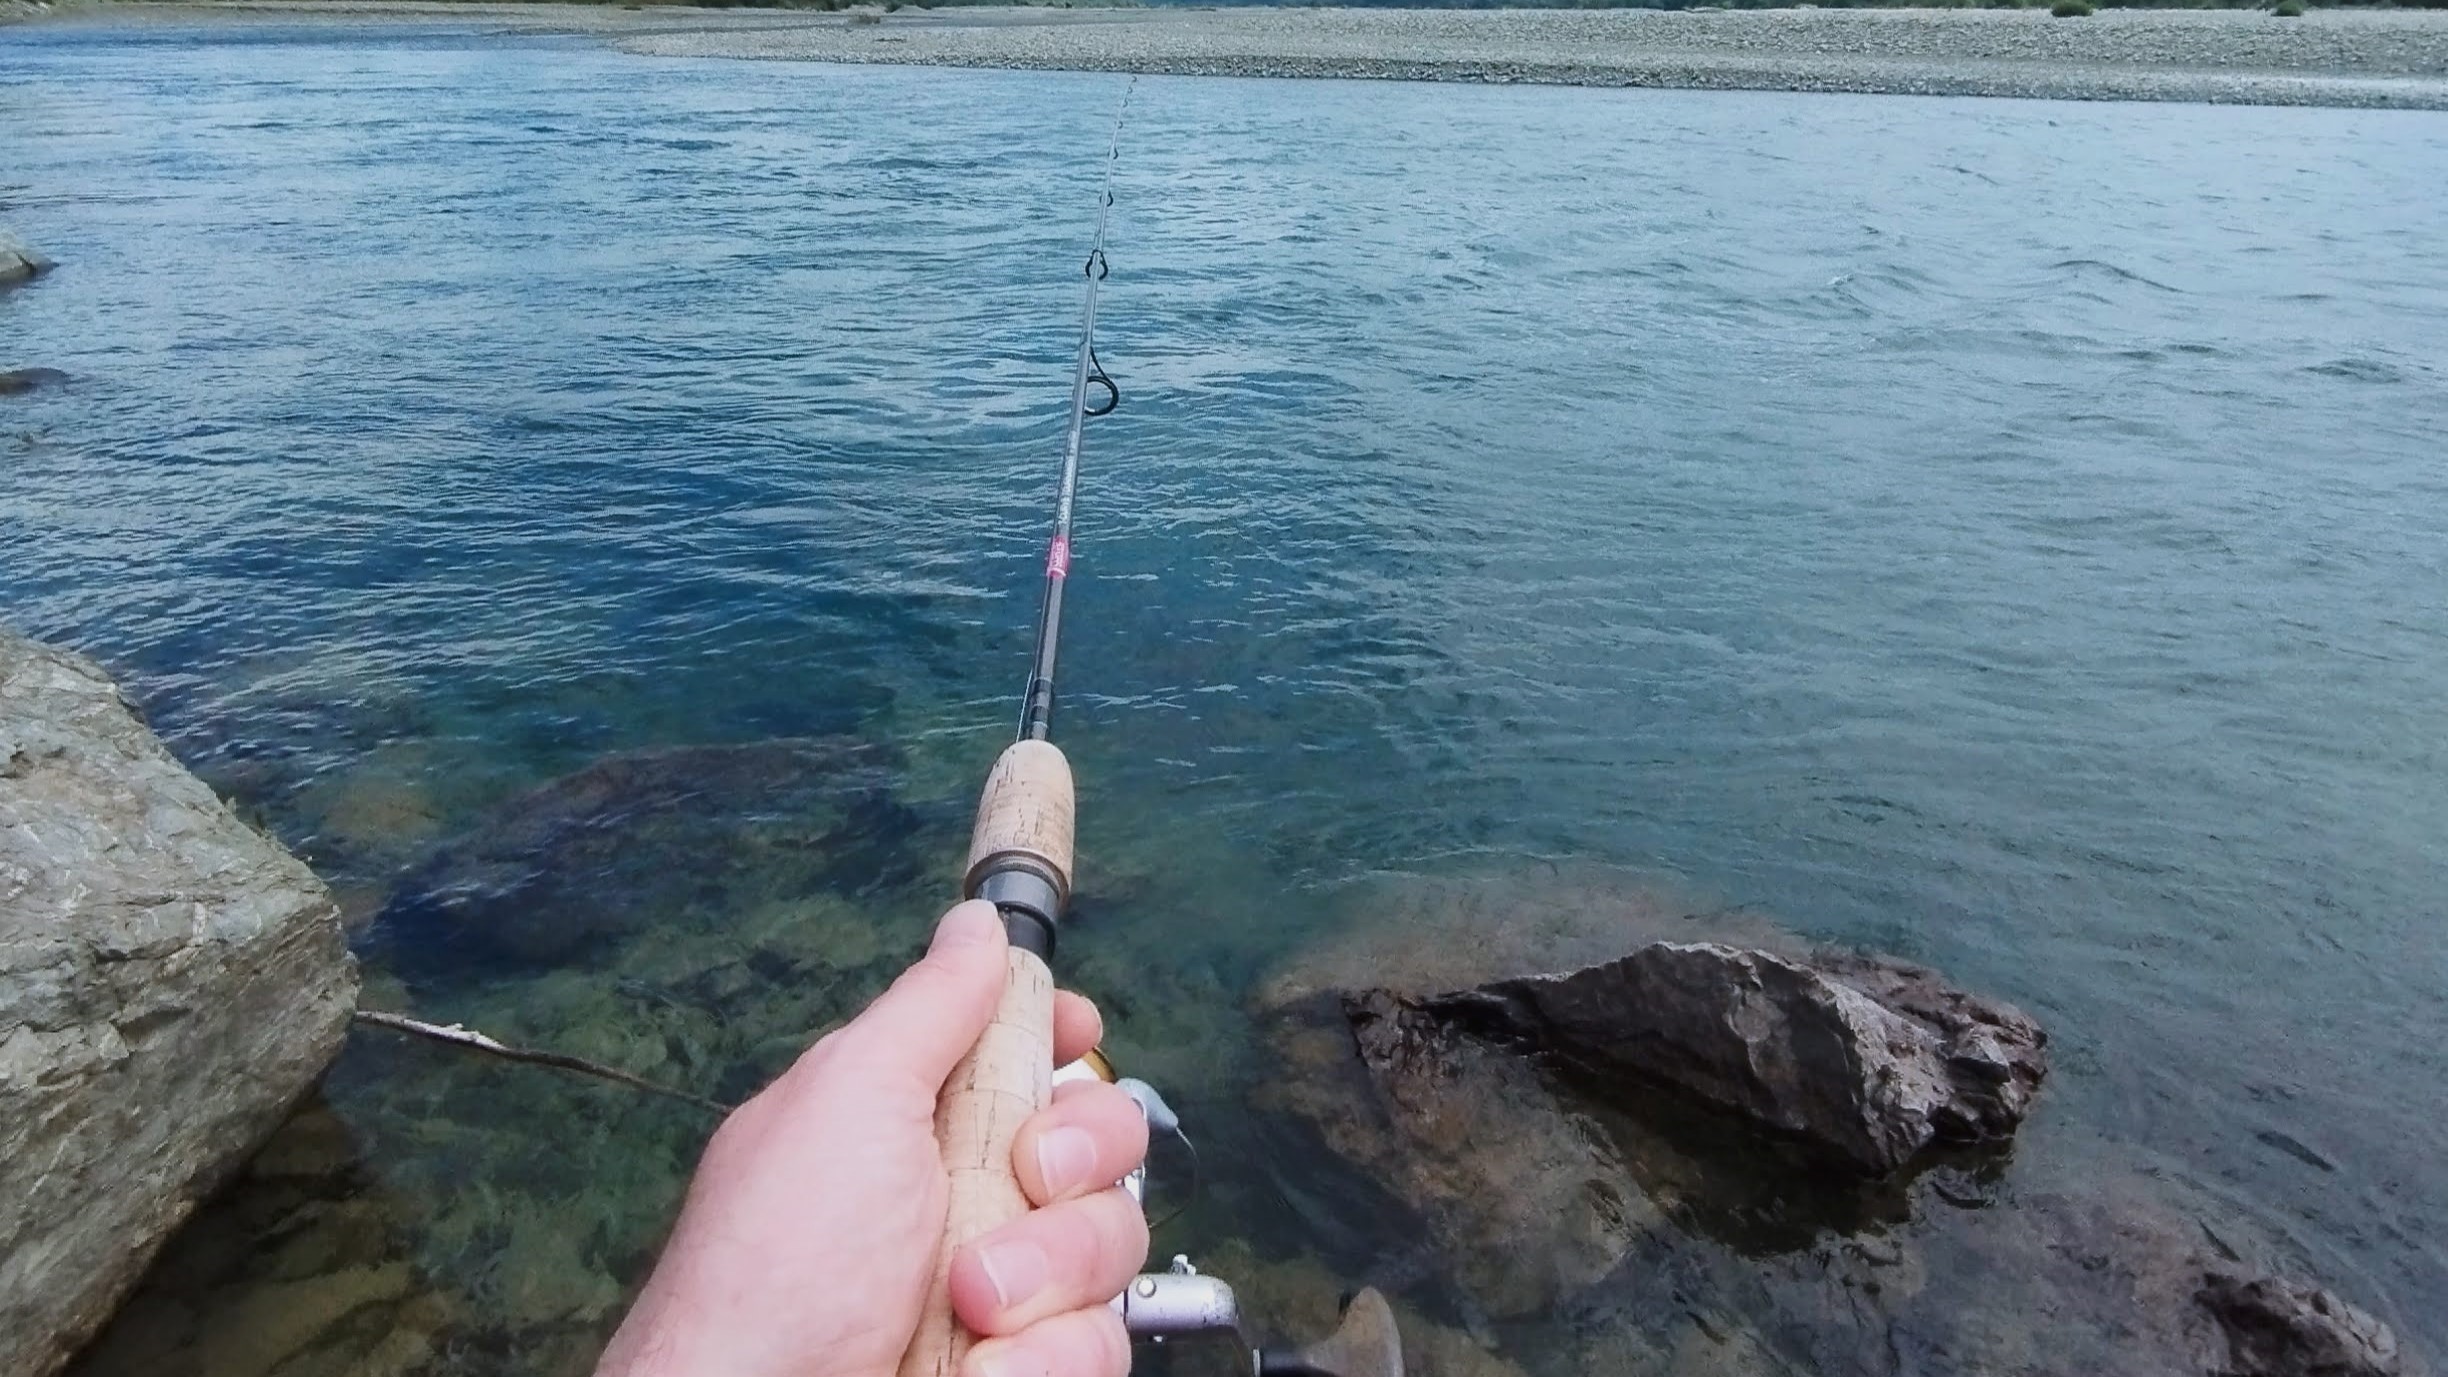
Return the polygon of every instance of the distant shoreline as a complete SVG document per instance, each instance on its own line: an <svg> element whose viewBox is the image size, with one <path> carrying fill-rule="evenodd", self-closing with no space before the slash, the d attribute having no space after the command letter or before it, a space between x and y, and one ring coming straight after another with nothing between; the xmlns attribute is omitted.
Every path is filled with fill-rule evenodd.
<svg viewBox="0 0 2448 1377"><path fill-rule="evenodd" d="M396 0L224 0L187 4L93 3L59 11L54 23L297 21L482 22L497 29L592 34L625 51L647 55L1280 78L1326 78L2188 102L2448 110L2448 11L2317 10L2299 19L2246 10L2104 10L2092 17L2057 19L2040 10L1890 9L1671 11L1617 9L979 8L849 12Z"/></svg>

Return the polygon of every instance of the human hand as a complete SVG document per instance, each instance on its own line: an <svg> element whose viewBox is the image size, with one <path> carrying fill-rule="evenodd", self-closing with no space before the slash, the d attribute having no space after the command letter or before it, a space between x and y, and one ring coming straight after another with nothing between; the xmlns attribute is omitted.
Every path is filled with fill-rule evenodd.
<svg viewBox="0 0 2448 1377"><path fill-rule="evenodd" d="M992 905L971 900L945 914L927 954L854 1020L821 1040L770 1086L730 1115L711 1140L658 1266L599 1363L596 1377L891 1377L915 1332L945 1225L949 1187L934 1136L934 1108L945 1079L988 1024L1005 980L1007 940ZM954 1313L984 1340L968 1355L962 1377L1121 1377L1131 1366L1126 1331L1108 1305L1144 1264L1149 1238L1139 1206L1114 1184L1142 1160L1148 1139L1144 1117L1128 1095L1099 1081L1061 1085L1052 1103L1022 1124L1014 1144L1014 1169L1033 1210L956 1252L949 1273ZM1082 1057L1101 1037L1100 1017L1087 999L1063 991L1053 1007L1056 1064Z"/></svg>

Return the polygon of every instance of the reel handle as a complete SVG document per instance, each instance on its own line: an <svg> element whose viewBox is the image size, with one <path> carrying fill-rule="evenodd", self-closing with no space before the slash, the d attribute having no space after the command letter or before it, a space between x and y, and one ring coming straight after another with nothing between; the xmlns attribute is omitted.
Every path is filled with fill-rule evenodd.
<svg viewBox="0 0 2448 1377"><path fill-rule="evenodd" d="M953 1251L1029 1209L1012 1167L1012 1146L1019 1125L1049 1101L1053 1067L1052 1014L1054 987L1048 964L1053 928L1069 898L1073 859L1074 790L1069 766L1059 749L1042 740L1023 740L1005 749L988 777L977 813L963 893L996 901L1013 939L1003 991L991 1022L946 1083L936 1107L936 1137L951 1188L946 1223L920 1325L899 1366L899 1377L954 1377L975 1339L952 1313L947 1281Z"/></svg>

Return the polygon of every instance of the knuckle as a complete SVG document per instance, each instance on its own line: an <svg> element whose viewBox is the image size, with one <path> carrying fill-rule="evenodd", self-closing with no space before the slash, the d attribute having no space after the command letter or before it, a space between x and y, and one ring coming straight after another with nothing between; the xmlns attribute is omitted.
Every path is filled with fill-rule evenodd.
<svg viewBox="0 0 2448 1377"><path fill-rule="evenodd" d="M1136 1101L1117 1087L1100 1082L1090 1082L1063 1087L1074 1092L1057 1098L1056 1105L1068 1121L1098 1131L1100 1136L1113 1135L1118 1141L1144 1140L1146 1129L1145 1116Z"/></svg>
<svg viewBox="0 0 2448 1377"><path fill-rule="evenodd" d="M893 981L889 995L897 1000L934 1001L950 993L957 982L953 965L943 953L931 953L907 969Z"/></svg>
<svg viewBox="0 0 2448 1377"><path fill-rule="evenodd" d="M1058 1003L1069 1016L1079 1020L1084 1027L1101 1033L1103 1022L1101 1010L1093 999L1074 991L1064 990L1057 993Z"/></svg>
<svg viewBox="0 0 2448 1377"><path fill-rule="evenodd" d="M761 1136L761 1122L764 1115L761 1094L727 1114L709 1138L701 1157L704 1162L721 1163L750 1152L752 1144Z"/></svg>
<svg viewBox="0 0 2448 1377"><path fill-rule="evenodd" d="M1032 1221L1040 1231L1041 1242L1059 1270L1067 1296L1083 1301L1113 1294L1137 1272L1147 1253L1147 1232L1136 1203L1116 1188L1037 1211Z"/></svg>
<svg viewBox="0 0 2448 1377"><path fill-rule="evenodd" d="M1095 1260L1099 1283L1111 1283L1106 1289L1117 1289L1144 1265L1150 1242L1150 1233L1138 1203L1117 1187L1087 1198L1083 1203L1093 1206L1089 1216L1094 1235Z"/></svg>
<svg viewBox="0 0 2448 1377"><path fill-rule="evenodd" d="M1040 1370L1065 1377L1126 1377L1132 1366L1129 1336L1121 1318L1101 1303L1048 1318L1006 1341L1012 1353L1025 1352L1034 1367L1024 1366L1021 1371Z"/></svg>
<svg viewBox="0 0 2448 1377"><path fill-rule="evenodd" d="M1142 1119L1137 1107L1126 1094L1101 1083L1076 1083L1060 1087L1042 1115L1048 1124L1083 1128L1095 1133L1101 1142L1126 1133L1132 1123Z"/></svg>
<svg viewBox="0 0 2448 1377"><path fill-rule="evenodd" d="M803 1085L821 1078L843 1058L845 1042L849 1029L847 1025L825 1034L799 1055L783 1075L758 1098L773 1094L776 1087L787 1085Z"/></svg>
<svg viewBox="0 0 2448 1377"><path fill-rule="evenodd" d="M1053 1102L1026 1121L1022 1129L1024 1148L1046 1133L1070 1128L1085 1132L1094 1145L1098 1167L1108 1184L1126 1174L1146 1156L1148 1136L1144 1115L1126 1093L1100 1083L1074 1083L1057 1088Z"/></svg>
<svg viewBox="0 0 2448 1377"><path fill-rule="evenodd" d="M1054 1085L1052 1101L1055 1106L1068 1106L1085 1099L1091 1099L1106 1093L1117 1093L1114 1087L1101 1081L1091 1080L1070 1080Z"/></svg>
<svg viewBox="0 0 2448 1377"><path fill-rule="evenodd" d="M1099 1081L1085 1083L1082 1087L1084 1093L1075 1097L1084 1107L1095 1113L1138 1120L1143 1118L1137 1102L1125 1091L1114 1085Z"/></svg>
<svg viewBox="0 0 2448 1377"><path fill-rule="evenodd" d="M1093 1377L1127 1377L1132 1365L1129 1335L1122 1319L1109 1309L1100 1306L1086 1312L1085 1328L1092 1353L1084 1369Z"/></svg>
<svg viewBox="0 0 2448 1377"><path fill-rule="evenodd" d="M746 1107L764 1106L759 1113L781 1113L781 1106L800 1104L820 1095L841 1076L846 1059L854 1055L854 1047L848 1037L849 1029L845 1027L828 1033L800 1054L797 1059L753 1098Z"/></svg>

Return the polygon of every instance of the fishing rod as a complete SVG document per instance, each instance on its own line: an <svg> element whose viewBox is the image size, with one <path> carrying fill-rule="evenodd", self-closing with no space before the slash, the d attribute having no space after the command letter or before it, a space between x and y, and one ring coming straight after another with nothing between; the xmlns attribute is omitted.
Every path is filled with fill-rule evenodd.
<svg viewBox="0 0 2448 1377"><path fill-rule="evenodd" d="M1105 251L1122 122L1135 77L1117 110L1093 242L1083 268L1084 284L1081 331L1077 352L1053 532L1049 545L1030 679L1024 694L1018 739L1045 741L1050 729L1063 597L1070 564L1070 543L1085 420L1110 414L1120 406L1120 391L1097 359L1094 341L1098 289L1110 271ZM1087 394L1092 384L1103 387L1107 398L1101 406L1090 407Z"/></svg>
<svg viewBox="0 0 2448 1377"><path fill-rule="evenodd" d="M899 1367L900 1377L953 1377L975 1340L951 1313L948 1262L957 1248L1026 1212L1029 1206L1011 1167L1013 1140L1022 1121L1050 1100L1053 1071L1051 958L1055 936L1069 899L1073 872L1075 794L1067 758L1048 738L1084 423L1117 407L1120 395L1095 358L1094 339L1096 292L1109 271L1104 251L1127 87L1109 148L1095 239L1085 263L1082 321L1055 513L1031 665L1016 740L999 755L982 790L962 885L963 897L994 902L1010 940L1004 986L991 1022L944 1086L937 1105L936 1133L950 1187L945 1233L921 1323ZM1100 379L1109 394L1104 407L1088 406L1091 378Z"/></svg>
<svg viewBox="0 0 2448 1377"><path fill-rule="evenodd" d="M1137 1100L1152 1129L1180 1133L1178 1120L1152 1086L1117 1076L1100 1052L1058 1070L1053 1065L1051 956L1072 889L1076 794L1067 758L1050 740L1056 670L1085 422L1117 410L1121 392L1097 358L1095 332L1098 291L1110 272L1105 251L1123 118L1136 83L1134 76L1117 107L1092 245L1084 263L1084 296L1059 483L1030 672L1014 742L1003 750L988 775L976 815L961 893L995 904L1010 941L1004 987L989 1025L947 1081L937 1104L936 1134L950 1186L945 1235L919 1328L899 1367L899 1377L954 1377L975 1339L951 1312L947 1265L956 1249L1029 1210L1012 1167L1013 1142L1021 1122L1049 1102L1054 1082L1092 1076L1114 1082ZM1251 1346L1231 1286L1200 1273L1179 1255L1168 1272L1139 1275L1112 1304L1134 1338L1225 1337L1237 1344L1253 1377L1404 1377L1391 1305L1373 1288L1356 1295L1334 1335L1297 1350ZM1120 1184L1144 1209L1145 1164ZM1089 403L1092 386L1106 394L1100 406Z"/></svg>

